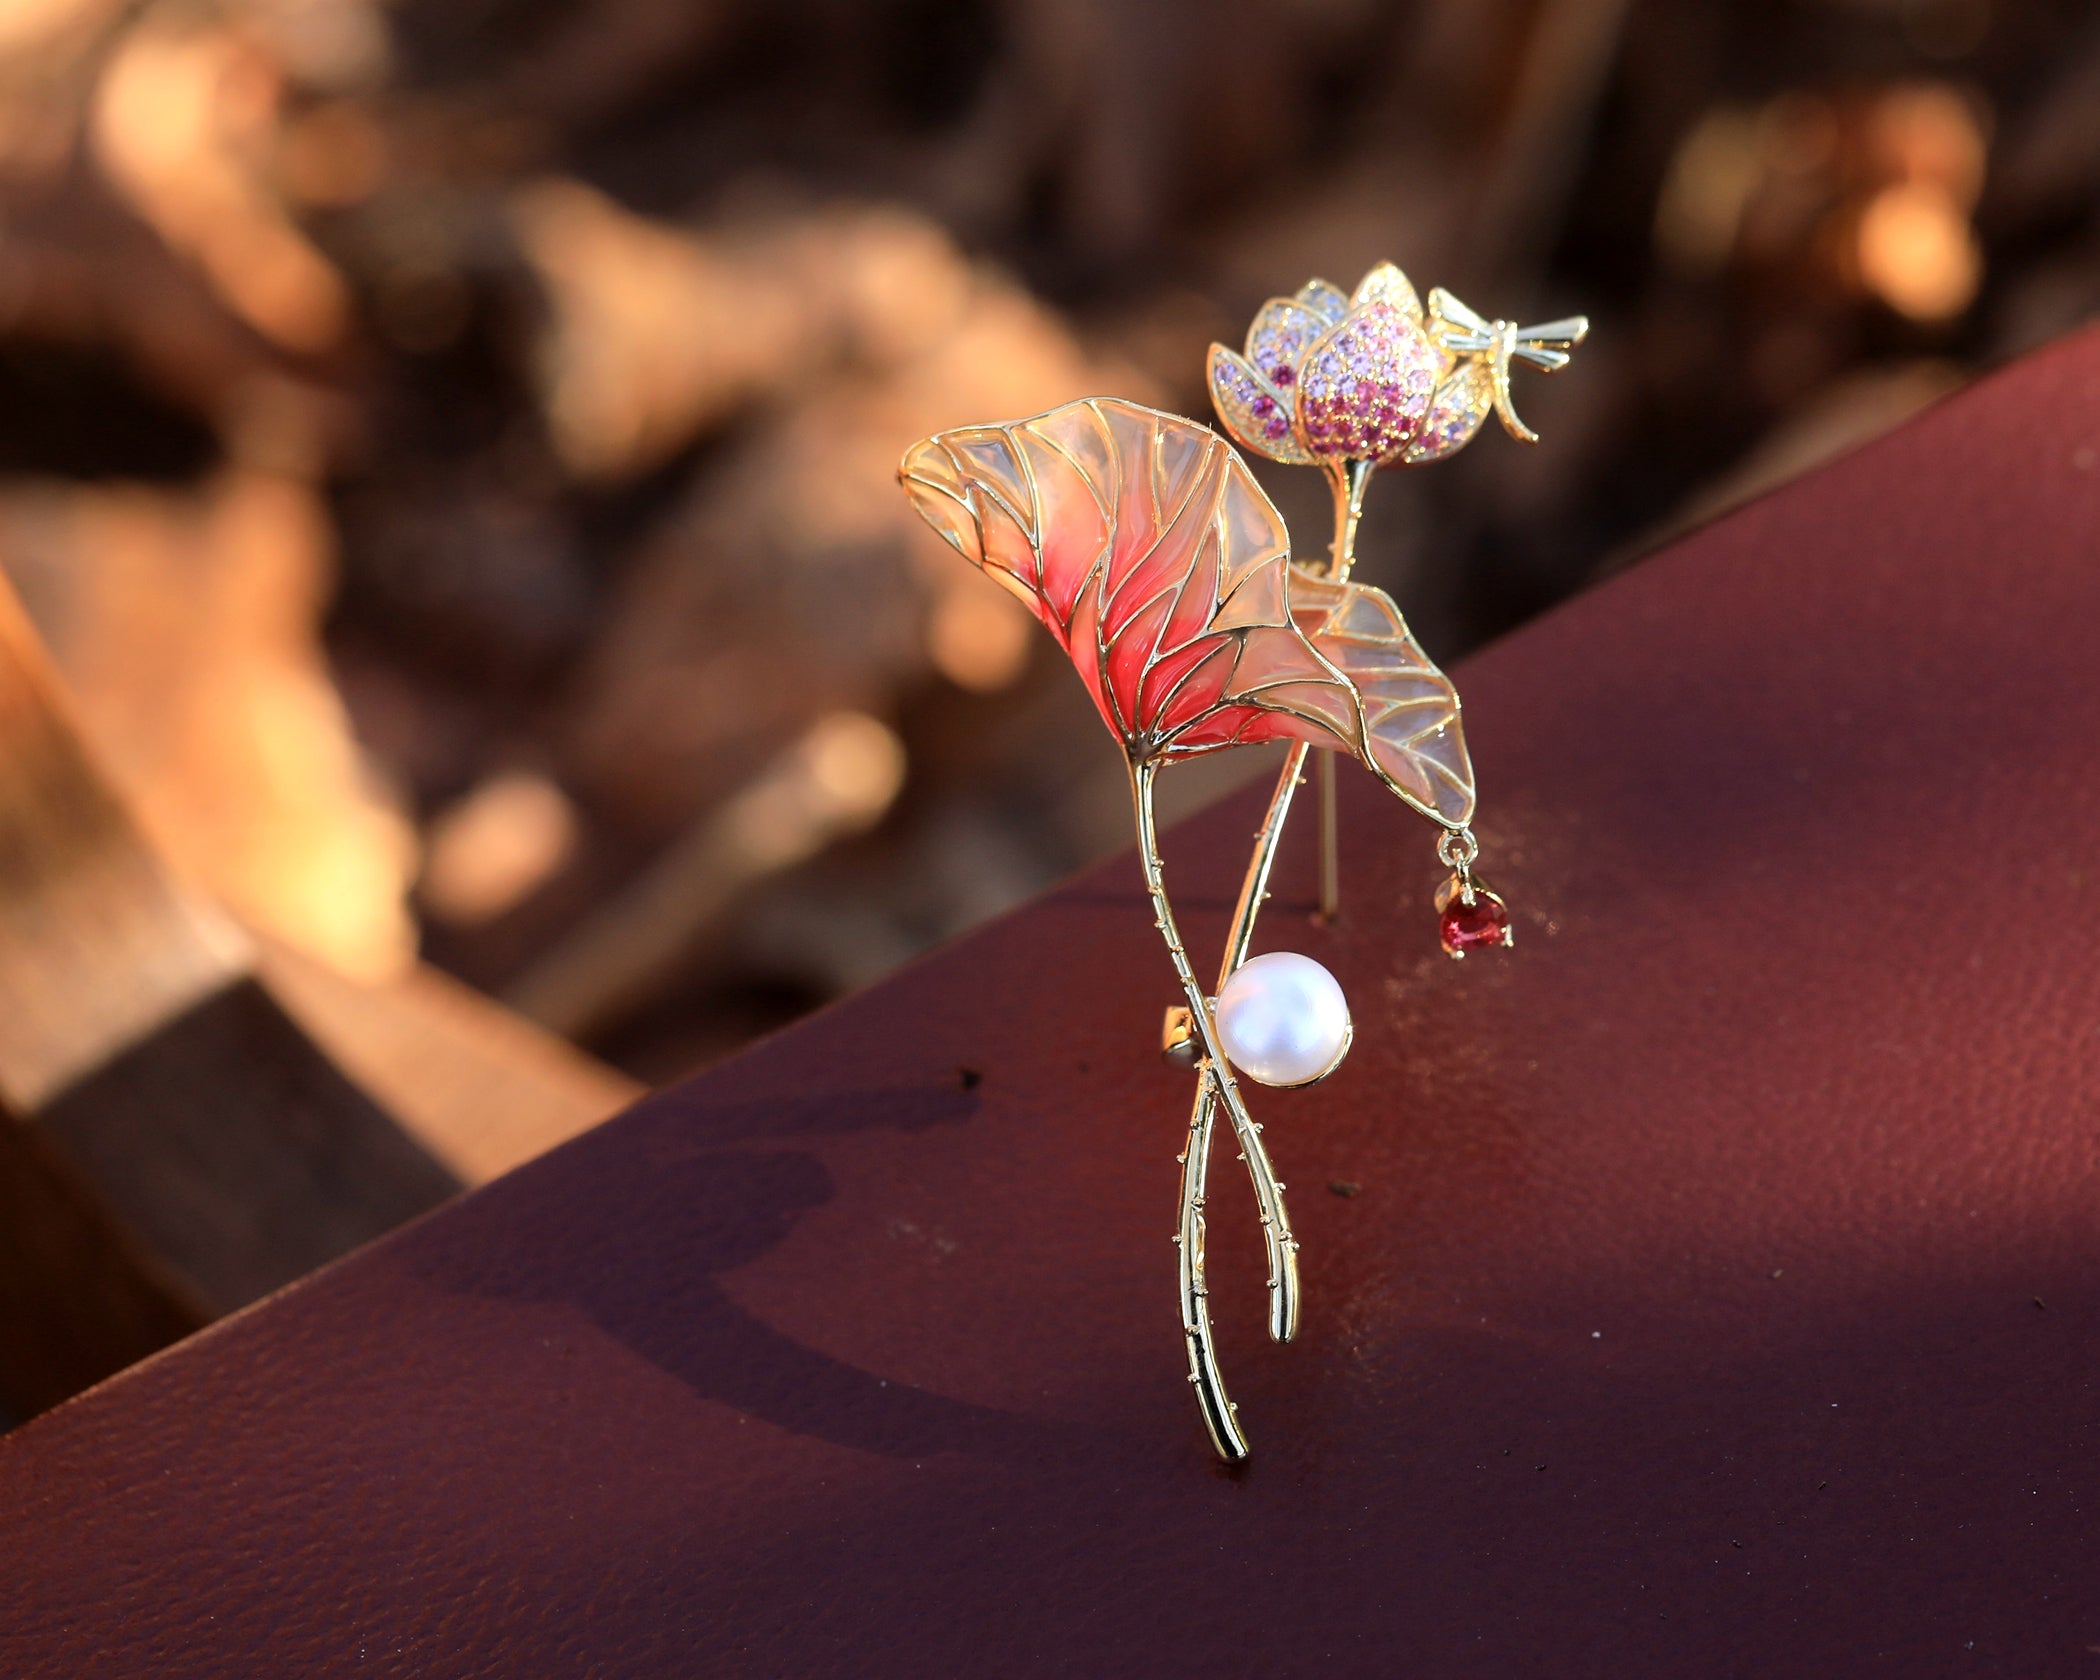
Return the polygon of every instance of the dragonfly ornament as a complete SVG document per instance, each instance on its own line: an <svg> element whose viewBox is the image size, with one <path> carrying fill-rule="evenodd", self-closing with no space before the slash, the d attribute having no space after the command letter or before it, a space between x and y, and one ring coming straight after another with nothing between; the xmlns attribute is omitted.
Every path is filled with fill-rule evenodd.
<svg viewBox="0 0 2100 1680"><path fill-rule="evenodd" d="M1510 396L1510 373L1513 360L1521 360L1543 372L1554 373L1569 365L1572 350L1586 338L1589 328L1587 316L1571 316L1535 326L1521 327L1507 320L1487 320L1443 288L1432 288L1428 301L1431 330L1437 342L1453 355L1487 365L1495 411L1510 435L1525 443L1536 443L1539 436L1518 417Z"/></svg>

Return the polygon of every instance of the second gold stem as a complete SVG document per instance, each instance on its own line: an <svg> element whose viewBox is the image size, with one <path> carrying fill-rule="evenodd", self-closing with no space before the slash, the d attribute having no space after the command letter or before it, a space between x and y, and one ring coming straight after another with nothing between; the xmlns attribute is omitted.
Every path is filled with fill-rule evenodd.
<svg viewBox="0 0 2100 1680"><path fill-rule="evenodd" d="M1282 1192L1258 1132L1240 1101L1209 1031L1208 1006L1197 991L1164 897L1150 815L1150 769L1141 769L1135 778L1141 851L1159 919L1202 1032L1204 1060L1183 1153L1178 1241L1181 1314L1192 1388L1212 1443L1221 1457L1238 1462L1250 1451L1218 1366L1208 1306L1205 1243L1209 1156L1221 1094L1255 1190L1269 1262L1270 1335L1279 1342L1293 1338L1299 1321L1298 1245L1289 1225ZM1247 958L1281 834L1303 774L1308 745L1291 746L1257 836L1255 849L1236 904L1219 971L1218 989ZM1348 577L1371 464L1353 463L1333 477L1336 522L1328 575L1341 582ZM1321 754L1321 850L1320 905L1322 920L1332 921L1339 907L1333 753Z"/></svg>

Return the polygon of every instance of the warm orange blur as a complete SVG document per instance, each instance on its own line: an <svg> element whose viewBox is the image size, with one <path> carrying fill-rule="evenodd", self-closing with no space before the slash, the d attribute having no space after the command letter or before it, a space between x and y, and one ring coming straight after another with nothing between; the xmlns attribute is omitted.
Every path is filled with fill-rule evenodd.
<svg viewBox="0 0 2100 1680"><path fill-rule="evenodd" d="M0 4L0 556L62 662L100 755L170 859L256 927L360 976L400 975L419 950L490 991L566 1000L551 1013L648 1073L712 1053L950 933L1123 838L1115 762L1024 611L920 530L891 481L901 447L922 434L1102 390L1203 414L1202 355L1269 293L1385 258L1528 319L1587 309L1597 326L1578 371L1525 394L1547 442L1527 452L1490 437L1451 470L1387 486L1364 562L1445 658L1543 607L1674 526L1887 426L1985 363L2068 327L2100 303L2100 42L2059 37L2035 5L1716 7L1239 8L1226 29L1204 8L1150 0L1116 19L1156 49L1101 54L1094 9L1042 0L1002 8L869 6L813 29L794 5L633 0L485 11L367 0L7 0ZM796 805L830 741L856 740L880 794L840 812ZM1274 483L1306 546L1326 540L1316 489Z"/></svg>

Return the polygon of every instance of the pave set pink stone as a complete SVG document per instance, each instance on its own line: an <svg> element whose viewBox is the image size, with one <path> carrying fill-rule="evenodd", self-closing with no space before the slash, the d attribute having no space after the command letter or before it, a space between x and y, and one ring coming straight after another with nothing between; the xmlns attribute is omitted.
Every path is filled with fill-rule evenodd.
<svg viewBox="0 0 2100 1680"><path fill-rule="evenodd" d="M1396 461L1421 432L1438 385L1445 372L1445 359L1418 325L1393 306L1380 301L1355 312L1314 344L1304 362L1296 406L1300 442L1315 459L1368 460L1384 465Z"/></svg>
<svg viewBox="0 0 2100 1680"><path fill-rule="evenodd" d="M1412 285L1397 267L1383 263L1368 273L1352 295L1319 280L1263 306L1250 326L1243 353L1213 345L1209 369L1213 398L1226 428L1238 442L1274 460L1346 473L1352 462L1373 466L1419 465L1449 455L1469 442L1494 404L1495 386L1476 359L1452 353L1439 339L1440 319L1427 314Z"/></svg>

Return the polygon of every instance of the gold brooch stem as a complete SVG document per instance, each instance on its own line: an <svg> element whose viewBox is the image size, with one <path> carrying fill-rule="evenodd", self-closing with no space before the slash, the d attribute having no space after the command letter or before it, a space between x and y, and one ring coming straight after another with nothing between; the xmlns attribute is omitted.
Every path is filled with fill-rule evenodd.
<svg viewBox="0 0 2100 1680"><path fill-rule="evenodd" d="M1334 582L1346 581L1353 565L1355 537L1362 517L1364 494L1376 463L1366 460L1351 460L1330 475L1335 511L1335 532L1328 575ZM1324 751L1319 762L1320 858L1319 916L1330 924L1339 914L1340 888L1338 854L1337 769L1334 753Z"/></svg>
<svg viewBox="0 0 2100 1680"><path fill-rule="evenodd" d="M1354 543L1362 515L1365 492L1376 463L1366 460L1351 460L1330 475L1335 515L1335 534L1331 548L1328 574L1334 581L1346 581L1354 559Z"/></svg>

